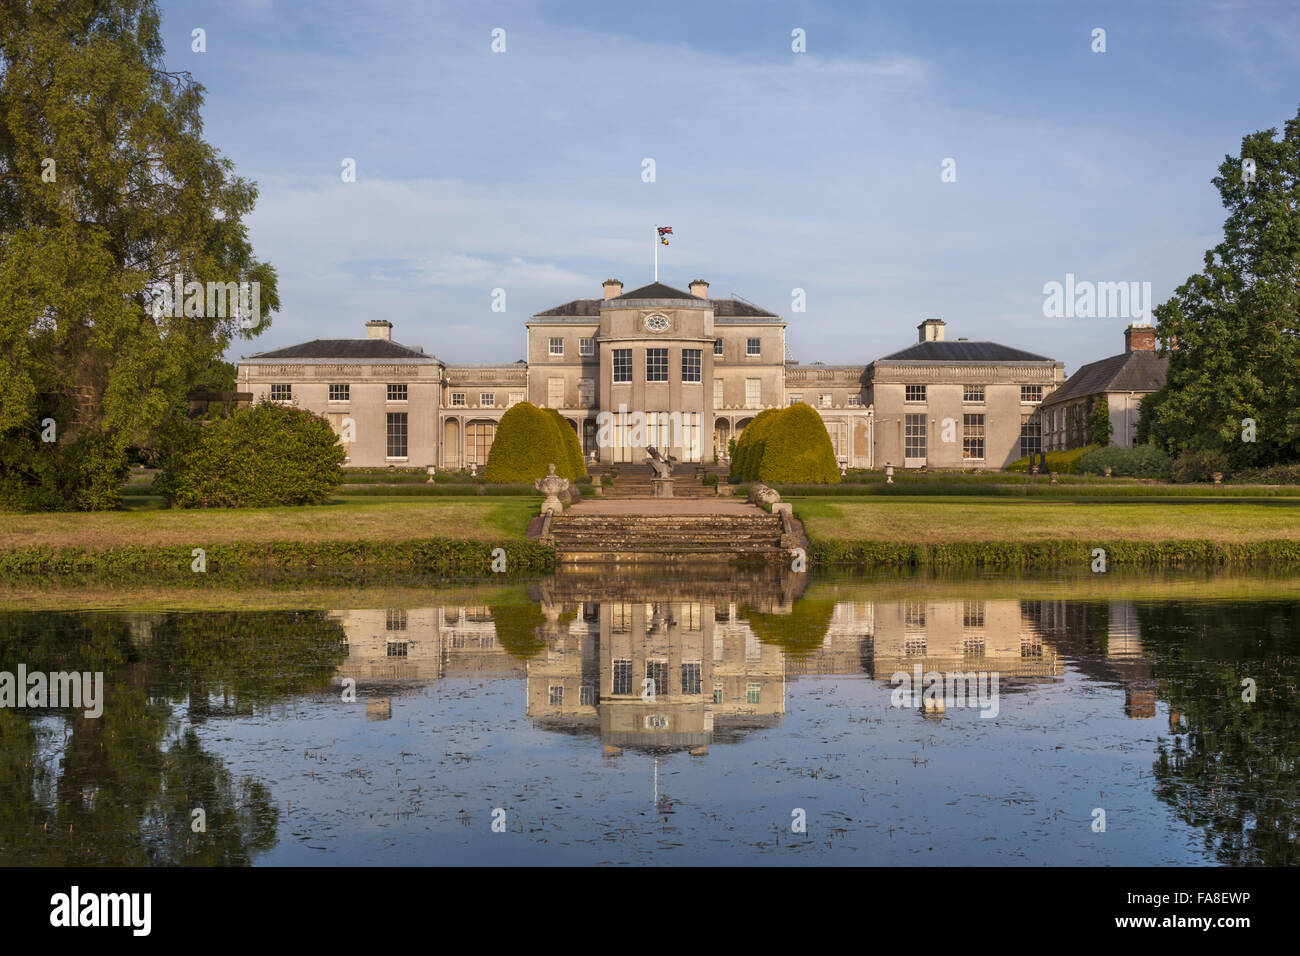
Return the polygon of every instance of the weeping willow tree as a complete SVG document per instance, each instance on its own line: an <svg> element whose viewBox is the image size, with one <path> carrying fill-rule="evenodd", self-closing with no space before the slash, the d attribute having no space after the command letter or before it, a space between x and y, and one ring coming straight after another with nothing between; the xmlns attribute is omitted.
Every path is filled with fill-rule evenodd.
<svg viewBox="0 0 1300 956"><path fill-rule="evenodd" d="M243 220L255 206L256 187L233 174L233 165L202 139L203 88L187 73L166 70L154 0L5 0L0 18L0 506L40 509L97 509L116 505L130 445L148 444L184 414L188 391L202 382L234 337L260 333L279 304L273 267L255 258Z"/></svg>

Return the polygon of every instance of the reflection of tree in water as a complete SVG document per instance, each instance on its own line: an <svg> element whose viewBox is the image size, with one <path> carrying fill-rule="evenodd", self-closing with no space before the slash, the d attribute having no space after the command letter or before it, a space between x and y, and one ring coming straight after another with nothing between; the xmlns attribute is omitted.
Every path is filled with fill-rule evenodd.
<svg viewBox="0 0 1300 956"><path fill-rule="evenodd" d="M1300 715L1294 693L1300 678L1300 604L1261 603L1226 605L1138 605L1143 644L1150 655L1162 698L1167 699L1172 713L1181 717L1183 735L1161 740L1155 766L1156 794L1189 823L1204 829L1207 848L1222 863L1233 865L1283 865L1300 863L1296 834L1300 812L1300 777L1296 770L1300 752ZM1252 678L1258 686L1255 703L1242 701L1242 678Z"/></svg>
<svg viewBox="0 0 1300 956"><path fill-rule="evenodd" d="M820 650L831 625L836 605L834 599L821 599L804 597L794 601L790 614L764 613L750 607L742 607L741 613L759 640L765 643L780 647L788 656L796 658L808 656Z"/></svg>
<svg viewBox="0 0 1300 956"><path fill-rule="evenodd" d="M520 660L526 661L536 656L547 647L547 628L566 628L575 618L576 610L560 613L557 606L551 605L554 621L549 620L541 605L537 601L526 598L516 601L504 601L490 605L496 640L511 655Z"/></svg>
<svg viewBox="0 0 1300 956"><path fill-rule="evenodd" d="M343 655L341 627L319 612L263 612L248 614L169 614L154 624L149 638L133 642L130 622L105 614L0 614L0 669L15 670L20 662L30 671L104 672L103 715L88 720L82 711L0 710L0 862L45 865L242 865L275 844L279 816L269 789L252 779L235 780L217 757L205 751L192 729L179 734L171 701L189 698L201 715L210 691L243 701L265 703L326 684ZM191 832L191 810L205 810L207 833Z"/></svg>

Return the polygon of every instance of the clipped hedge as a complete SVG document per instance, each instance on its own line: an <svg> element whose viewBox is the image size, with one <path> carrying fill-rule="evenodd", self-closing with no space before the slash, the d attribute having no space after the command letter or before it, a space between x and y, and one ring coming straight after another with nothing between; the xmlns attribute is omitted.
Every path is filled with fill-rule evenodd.
<svg viewBox="0 0 1300 956"><path fill-rule="evenodd" d="M354 540L211 545L205 548L206 572L193 571L194 554L191 546L122 546L104 549L41 546L0 551L0 579L34 576L48 578L74 575L146 577L151 581L206 581L228 576L280 576L305 573L359 572L370 571L386 574L396 571L483 576L492 574L492 549L499 547L505 549L507 574L552 570L555 550L532 542L507 541L488 543L431 537L397 542Z"/></svg>
<svg viewBox="0 0 1300 956"><path fill-rule="evenodd" d="M169 447L162 457L153 488L179 507L265 507L281 505L321 504L336 492L341 483L345 451L327 420L309 411L264 400L250 408L234 412L229 417L191 426L173 436Z"/></svg>
<svg viewBox="0 0 1300 956"><path fill-rule="evenodd" d="M916 544L876 541L810 541L809 557L815 564L863 567L1005 568L1059 567L1069 565L1085 568L1092 563L1092 548L1104 548L1109 567L1195 567L1300 565L1300 540L1279 539L1245 542L1218 542L1202 539L1147 542L1084 542L1063 540L1029 543L995 541Z"/></svg>
<svg viewBox="0 0 1300 956"><path fill-rule="evenodd" d="M497 428L484 471L485 481L492 484L530 483L548 474L548 466L554 463L556 475L572 479L577 477L555 418L531 403L519 401L505 412Z"/></svg>
<svg viewBox="0 0 1300 956"><path fill-rule="evenodd" d="M1113 477L1165 478L1169 476L1172 463L1170 456L1155 445L1143 444L1128 448L1109 446L1086 451L1078 460L1077 469L1079 473L1104 476L1106 467L1111 467Z"/></svg>
<svg viewBox="0 0 1300 956"><path fill-rule="evenodd" d="M831 440L820 415L805 403L795 403L777 413L768 428L757 470L757 478L765 483L839 484L840 475Z"/></svg>

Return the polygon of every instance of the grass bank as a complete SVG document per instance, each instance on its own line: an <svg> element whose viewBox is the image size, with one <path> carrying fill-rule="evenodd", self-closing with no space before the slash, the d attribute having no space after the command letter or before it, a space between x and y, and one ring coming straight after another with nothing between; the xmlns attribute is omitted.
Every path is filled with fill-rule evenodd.
<svg viewBox="0 0 1300 956"><path fill-rule="evenodd" d="M534 498L476 497L423 500L407 497L385 498L374 496L299 508L176 510L140 509L88 514L8 514L0 530L0 578L14 582L39 578L140 581L185 581L191 583L225 577L296 577L341 571L368 576L402 572L464 576L492 574L492 549L505 549L507 574L540 573L553 567L554 552L527 540L525 534L537 504ZM194 572L194 549L203 549L206 572Z"/></svg>
<svg viewBox="0 0 1300 956"><path fill-rule="evenodd" d="M1095 548L1105 549L1107 566L1159 567L1300 565L1300 500L1189 499L1126 501L1099 499L1026 499L914 496L791 498L796 515L802 520L811 544L810 557L819 564L870 567L989 567L1008 568L1090 566Z"/></svg>

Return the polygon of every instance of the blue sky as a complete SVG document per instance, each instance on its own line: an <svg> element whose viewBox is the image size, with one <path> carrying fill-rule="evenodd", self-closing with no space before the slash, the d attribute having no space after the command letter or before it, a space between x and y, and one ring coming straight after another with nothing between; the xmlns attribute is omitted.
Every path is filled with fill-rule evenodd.
<svg viewBox="0 0 1300 956"><path fill-rule="evenodd" d="M716 297L742 296L786 317L791 351L800 362L864 363L912 343L922 318L943 317L949 336L1001 341L1077 365L1121 350L1125 318L1044 318L1042 285L1071 273L1083 281L1149 281L1158 303L1195 270L1220 235L1224 212L1209 180L1247 132L1280 126L1300 108L1300 5L1293 3L1132 2L686 3L479 3L223 0L219 3L160 0L169 68L189 69L206 88L205 135L261 192L249 225L256 252L279 269L282 309L264 335L232 346L228 358L320 337L359 337L368 318L391 319L395 338L451 361L512 361L523 356L523 322L533 313L573 298L600 296L600 282L612 275L631 288L650 280L653 224L673 225L676 239L662 252L660 278L679 287L703 277ZM357 183L340 181L345 156L357 161ZM193 28L206 30L206 53L191 52ZM807 53L792 53L791 31L805 30ZM505 29L506 53L491 52L493 28ZM1090 50L1096 27L1106 29L1106 53ZM506 289L506 312L491 311L494 288ZM956 160L956 182L940 181L944 159ZM655 159L656 182L642 182L642 160ZM795 288L806 290L807 311L791 311Z"/></svg>

